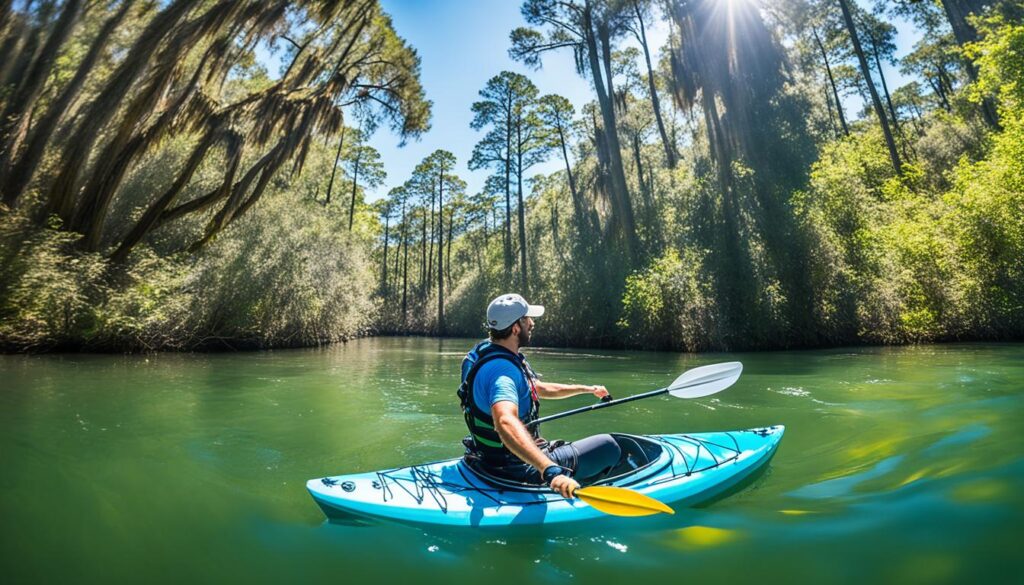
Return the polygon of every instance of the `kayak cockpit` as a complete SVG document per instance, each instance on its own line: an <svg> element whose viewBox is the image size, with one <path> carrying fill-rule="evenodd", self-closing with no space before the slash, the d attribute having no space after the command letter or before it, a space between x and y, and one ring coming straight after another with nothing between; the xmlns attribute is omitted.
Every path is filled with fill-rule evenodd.
<svg viewBox="0 0 1024 585"><path fill-rule="evenodd" d="M617 464L596 481L589 483L600 485L609 484L628 476L644 476L643 471L650 467L661 458L664 448L658 442L642 436L614 433L611 434L621 449L621 455ZM550 491L547 486L521 482L498 476L491 473L474 458L463 458L463 463L482 480L495 487L512 491Z"/></svg>
<svg viewBox="0 0 1024 585"><path fill-rule="evenodd" d="M611 483L620 478L627 475L635 475L638 471L650 466L662 456L664 448L661 444L646 437L626 434L612 433L612 436L620 447L622 454L617 465L608 472L597 483L602 484Z"/></svg>

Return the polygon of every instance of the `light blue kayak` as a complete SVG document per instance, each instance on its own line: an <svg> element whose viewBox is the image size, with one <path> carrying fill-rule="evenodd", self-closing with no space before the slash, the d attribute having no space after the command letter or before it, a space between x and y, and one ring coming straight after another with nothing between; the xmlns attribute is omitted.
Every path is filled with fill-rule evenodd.
<svg viewBox="0 0 1024 585"><path fill-rule="evenodd" d="M545 487L535 487L506 481L482 474L460 458L408 467L315 479L307 481L307 489L329 518L374 518L421 524L492 527L584 521L607 516L579 499L566 499ZM629 488L675 507L695 505L715 497L747 478L766 464L774 453L784 433L782 425L741 431L662 435L640 435L613 434L624 453L621 464L598 484Z"/></svg>

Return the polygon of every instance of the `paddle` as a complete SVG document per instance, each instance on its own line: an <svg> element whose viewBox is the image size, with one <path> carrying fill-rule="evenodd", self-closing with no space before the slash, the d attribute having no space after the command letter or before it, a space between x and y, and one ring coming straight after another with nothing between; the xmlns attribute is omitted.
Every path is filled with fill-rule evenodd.
<svg viewBox="0 0 1024 585"><path fill-rule="evenodd" d="M742 372L742 364L738 362L727 362L698 367L685 372L674 380L668 387L619 399L607 401L543 417L531 422L526 426L534 426L541 423L559 419L576 414L605 408L624 403L660 395L666 393L679 398L695 398L707 396L724 390L736 382Z"/></svg>
<svg viewBox="0 0 1024 585"><path fill-rule="evenodd" d="M609 486L591 486L575 489L574 495L601 512L611 515L620 516L645 516L660 513L674 514L674 510L664 503L643 494L628 489Z"/></svg>
<svg viewBox="0 0 1024 585"><path fill-rule="evenodd" d="M742 364L737 361L699 367L685 372L674 380L668 387L620 399L603 401L597 404L563 412L536 420L529 426L577 414L667 393L680 398L696 398L710 395L722 391L736 382L742 372ZM611 515L622 516L645 516L660 513L674 514L674 510L667 505L653 498L632 490L610 486L590 486L575 490L574 495L601 512Z"/></svg>

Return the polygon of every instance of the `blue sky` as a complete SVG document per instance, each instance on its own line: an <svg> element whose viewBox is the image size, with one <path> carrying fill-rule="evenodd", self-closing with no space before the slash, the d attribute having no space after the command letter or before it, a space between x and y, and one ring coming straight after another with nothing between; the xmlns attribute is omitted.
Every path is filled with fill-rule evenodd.
<svg viewBox="0 0 1024 585"><path fill-rule="evenodd" d="M455 154L459 164L458 174L466 181L469 194L479 192L489 174L486 170L470 171L466 166L476 143L484 134L470 128L472 103L479 100L478 93L490 78L505 70L527 74L542 94L557 93L566 97L578 107L593 99L589 82L577 75L571 53L567 50L550 53L545 57L541 71L535 71L508 58L509 34L516 27L526 25L520 14L520 1L513 0L381 0L384 10L392 16L395 29L420 54L422 70L421 78L428 98L433 101L432 129L417 141L410 141L402 148L397 147L398 139L383 128L377 131L370 143L381 152L388 176L385 185L366 198L371 199L384 195L392 187L405 181L419 162L436 149L443 148ZM530 170L534 172L551 172L562 167L557 159Z"/></svg>
<svg viewBox="0 0 1024 585"><path fill-rule="evenodd" d="M576 73L571 52L564 50L546 54L541 71L534 71L508 58L509 34L512 29L525 25L519 10L521 3L517 0L380 0L384 10L392 16L395 29L421 55L422 80L427 96L433 103L432 129L417 140L410 140L403 148L398 146L398 139L384 128L377 131L369 143L381 152L388 176L383 186L367 195L368 200L379 198L408 178L416 164L436 149L443 148L455 154L459 164L458 173L467 183L468 193L476 193L481 189L488 174L486 170L470 171L466 166L474 146L484 133L472 130L469 125L472 118L470 108L488 79L504 70L528 74L542 94L557 93L566 97L578 108L593 98L590 83ZM893 22L899 30L897 56L903 56L910 50L920 35L904 22ZM667 38L667 25L655 21L648 34L652 49L662 46ZM895 69L887 66L886 76L892 90L908 81ZM562 167L560 160L555 158L532 169L530 173L554 171ZM862 108L857 97L846 100L845 108L851 117ZM869 0L858 0L865 8Z"/></svg>

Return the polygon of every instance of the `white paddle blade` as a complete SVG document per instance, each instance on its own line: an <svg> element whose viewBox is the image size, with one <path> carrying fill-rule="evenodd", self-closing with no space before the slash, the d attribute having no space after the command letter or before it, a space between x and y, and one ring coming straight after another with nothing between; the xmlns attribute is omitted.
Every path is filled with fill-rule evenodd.
<svg viewBox="0 0 1024 585"><path fill-rule="evenodd" d="M676 397L683 398L696 398L710 395L721 391L736 383L742 372L742 364L738 362L728 362L698 367L685 372L676 379L669 387L669 393Z"/></svg>

